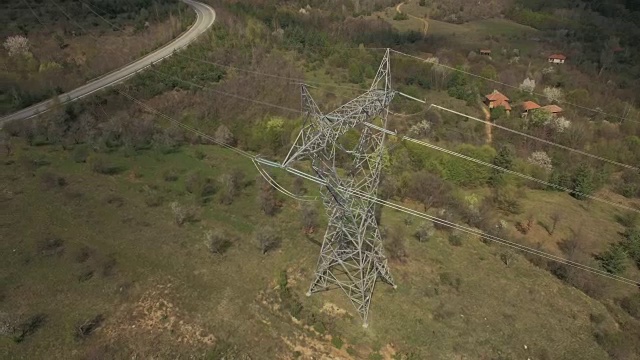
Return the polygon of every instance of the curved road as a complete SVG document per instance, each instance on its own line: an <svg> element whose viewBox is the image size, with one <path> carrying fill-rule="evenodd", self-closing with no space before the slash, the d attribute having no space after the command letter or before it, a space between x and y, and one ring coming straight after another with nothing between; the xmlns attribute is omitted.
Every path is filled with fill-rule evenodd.
<svg viewBox="0 0 640 360"><path fill-rule="evenodd" d="M94 80L69 92L59 95L58 97L62 103L74 101L104 88L120 82L132 76L138 72L161 60L172 55L174 51L178 50L186 46L211 27L215 21L216 13L210 6L193 0L182 0L196 11L197 18L194 24L185 32L180 36L168 44L144 57ZM11 114L0 119L0 127L5 123L9 121L29 118L48 111L53 103L52 100L47 100Z"/></svg>

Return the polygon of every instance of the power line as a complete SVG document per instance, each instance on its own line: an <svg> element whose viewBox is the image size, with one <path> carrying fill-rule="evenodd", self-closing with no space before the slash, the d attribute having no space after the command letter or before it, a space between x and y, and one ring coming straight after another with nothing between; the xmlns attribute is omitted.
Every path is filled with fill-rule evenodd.
<svg viewBox="0 0 640 360"><path fill-rule="evenodd" d="M91 37L95 40L98 41L99 39L90 32L84 27L74 20L73 19L66 11L53 0L49 0L50 4L51 3L59 9L71 22L84 31Z"/></svg>
<svg viewBox="0 0 640 360"><path fill-rule="evenodd" d="M432 62L428 62L432 65L463 73L467 75L482 79L501 85L511 88L519 90L519 87L486 77L467 71L440 63ZM623 121L627 120L635 122L640 122L636 120L629 118L611 114L605 112L601 110L587 107L577 104L566 101L562 101L562 103L582 109L601 114L606 116L615 118L619 119ZM409 54L393 49L389 49L392 51L400 55L406 56L423 62L427 62L426 60L414 55ZM546 98L548 97L543 94L532 92L532 94Z"/></svg>
<svg viewBox="0 0 640 360"><path fill-rule="evenodd" d="M385 205L412 215L421 217L446 226L466 232L475 234L492 241L495 241L522 251L528 252L533 254L583 270L628 284L637 286L639 283L633 280L620 276L607 273L602 270L578 263L547 253L493 236L474 229L455 224L439 218L430 216L402 206L366 194L379 203ZM259 158L245 151L216 140L216 139L199 130L174 119L162 113L130 95L120 90L116 89L118 93L150 111L164 118L186 130L190 131L202 137L252 160L261 162ZM290 111L301 112L301 111L276 105L213 89L209 89L213 92L256 103L261 105L270 106ZM479 160L449 151L445 149L440 148L438 150L455 154L472 161L501 170L525 176L525 175L498 167L492 164L485 163ZM72 22L73 20L58 5L54 3ZM405 139L420 143L424 143L417 140L403 137ZM206 88L196 84L188 82L195 86ZM311 175L306 174L305 178L312 178ZM287 168L286 170L291 172L295 169ZM156 70L152 69L153 71L164 74ZM541 180L529 177L533 180ZM80 28L84 28L76 23ZM432 144L432 148L438 148L434 146Z"/></svg>
<svg viewBox="0 0 640 360"><path fill-rule="evenodd" d="M401 139L442 152L485 166L535 182L566 192L574 194L626 210L640 213L640 210L619 203L581 192L528 175L512 170L508 169L450 150L422 141L405 136L400 135L392 131L384 129L387 134L400 137ZM225 96L227 96L247 101L261 105L275 108L296 113L297 115L303 111L295 109L273 104L258 100L251 99L240 95L229 93L201 85L195 83L151 68L150 70L184 83ZM402 95L420 101L420 100L399 92Z"/></svg>
<svg viewBox="0 0 640 360"><path fill-rule="evenodd" d="M630 169L635 170L640 170L640 168L615 161L593 154L586 152L550 141L519 131L484 120L450 109L437 105L431 104L427 110L432 107L458 115L476 121L491 125L500 129L514 133L550 145L586 156L599 160Z"/></svg>
<svg viewBox="0 0 640 360"><path fill-rule="evenodd" d="M585 271L630 285L638 286L640 283L634 280L614 274L610 274L605 271L548 253L492 235L483 232L479 230L461 225L402 206L359 191L355 191L354 195L362 197L366 197L384 206L418 217L429 220L435 223L465 232L471 234L479 236L490 241L497 242L503 245L573 267ZM253 161L282 169L317 183L324 184L323 180L295 169L283 166L278 163L266 160L242 150L219 141L212 137L161 112L151 107L123 91L116 89L117 92L153 113L160 116L181 127L217 144L233 151Z"/></svg>

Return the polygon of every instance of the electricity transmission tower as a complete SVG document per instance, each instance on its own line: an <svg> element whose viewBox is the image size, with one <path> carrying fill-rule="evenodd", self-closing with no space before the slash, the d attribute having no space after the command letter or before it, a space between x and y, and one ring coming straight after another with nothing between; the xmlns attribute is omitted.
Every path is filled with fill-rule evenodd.
<svg viewBox="0 0 640 360"><path fill-rule="evenodd" d="M302 86L302 107L306 117L304 126L282 165L288 168L295 161L310 159L313 172L327 184L320 189L329 220L315 272L315 278L306 295L334 288L341 288L347 295L363 320L363 326L367 328L370 303L376 280L379 278L396 288L383 253L381 237L374 213L375 202L354 194L376 195L383 163L385 131L389 105L395 94L391 88L390 77L389 50L387 50L370 89L354 99L327 114L322 114L306 87ZM359 132L359 140L349 148L344 140L347 133ZM337 155L351 163L339 172L336 167Z"/></svg>

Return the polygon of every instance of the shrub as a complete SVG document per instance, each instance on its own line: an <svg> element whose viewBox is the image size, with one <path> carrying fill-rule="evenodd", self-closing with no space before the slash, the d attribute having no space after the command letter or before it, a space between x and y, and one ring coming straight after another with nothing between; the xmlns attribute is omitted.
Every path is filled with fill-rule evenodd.
<svg viewBox="0 0 640 360"><path fill-rule="evenodd" d="M405 261L408 255L407 254L404 242L405 242L405 237L404 228L399 226L395 226L387 232L386 236L385 249L387 252L390 259L403 262Z"/></svg>
<svg viewBox="0 0 640 360"><path fill-rule="evenodd" d="M40 313L32 316L28 318L17 326L15 332L16 334L13 339L15 343L20 343L26 339L26 338L34 333L46 323L47 317L45 314Z"/></svg>
<svg viewBox="0 0 640 360"><path fill-rule="evenodd" d="M178 202L171 202L170 206L174 216L174 220L177 225L181 226L185 223L191 222L195 221L196 216L195 211L192 207L180 205Z"/></svg>
<svg viewBox="0 0 640 360"><path fill-rule="evenodd" d="M99 174L108 175L114 175L120 173L124 169L116 165L112 164L103 156L95 156L91 158L90 157L89 162L90 166L93 171Z"/></svg>
<svg viewBox="0 0 640 360"><path fill-rule="evenodd" d="M175 169L166 169L163 173L163 179L168 182L173 182L178 180L179 176L178 171Z"/></svg>
<svg viewBox="0 0 640 360"><path fill-rule="evenodd" d="M300 214L301 218L301 222L303 227L303 231L308 234L313 233L315 229L318 225L318 212L315 206L311 203L304 203L301 208Z"/></svg>
<svg viewBox="0 0 640 360"><path fill-rule="evenodd" d="M400 21L409 19L408 15L404 13L400 12L396 12L396 14L394 16L393 20Z"/></svg>
<svg viewBox="0 0 640 360"><path fill-rule="evenodd" d="M84 144L76 146L73 150L72 155L72 157L73 161L77 163L84 163L86 162L88 157L89 157L89 146L85 144Z"/></svg>
<svg viewBox="0 0 640 360"><path fill-rule="evenodd" d="M218 230L209 230L205 232L205 244L211 253L220 255L225 253L231 245L232 243L229 237L229 235L222 231Z"/></svg>
<svg viewBox="0 0 640 360"><path fill-rule="evenodd" d="M640 320L640 294L637 293L630 296L623 298L620 303L621 308L627 312L628 314L637 319Z"/></svg>
<svg viewBox="0 0 640 360"><path fill-rule="evenodd" d="M448 242L453 246L457 246L455 247L462 246L463 242L463 239L461 235L455 232L452 232L448 237Z"/></svg>
<svg viewBox="0 0 640 360"><path fill-rule="evenodd" d="M521 203L519 197L522 192L520 192L514 187L509 186L505 187L501 187L494 189L492 201L496 206L499 209L508 213L515 214L519 214L522 212L522 208Z"/></svg>
<svg viewBox="0 0 640 360"><path fill-rule="evenodd" d="M77 340L82 340L86 338L93 333L96 329L100 327L104 320L104 316L101 314L97 315L84 321L77 326L75 332L75 336Z"/></svg>
<svg viewBox="0 0 640 360"><path fill-rule="evenodd" d="M65 178L48 171L44 171L40 176L42 184L45 189L52 189L58 187L63 187L67 185L67 182Z"/></svg>
<svg viewBox="0 0 640 360"><path fill-rule="evenodd" d="M256 242L262 254L265 254L270 251L275 249L279 246L280 242L280 237L272 228L268 227L263 227L255 233Z"/></svg>
<svg viewBox="0 0 640 360"><path fill-rule="evenodd" d="M415 230L414 237L420 242L425 242L429 240L435 233L435 228L433 223L424 221L419 226L416 231Z"/></svg>
<svg viewBox="0 0 640 360"><path fill-rule="evenodd" d="M343 340L338 336L336 335L337 336L333 336L331 342L334 347L338 349L341 349L344 344Z"/></svg>
<svg viewBox="0 0 640 360"><path fill-rule="evenodd" d="M621 245L627 253L633 260L640 269L640 229L634 228L627 228L623 234L624 238Z"/></svg>
<svg viewBox="0 0 640 360"><path fill-rule="evenodd" d="M207 178L199 171L195 171L186 176L185 182L185 188L188 192L192 194L198 203L203 204L214 194L216 190L211 179Z"/></svg>

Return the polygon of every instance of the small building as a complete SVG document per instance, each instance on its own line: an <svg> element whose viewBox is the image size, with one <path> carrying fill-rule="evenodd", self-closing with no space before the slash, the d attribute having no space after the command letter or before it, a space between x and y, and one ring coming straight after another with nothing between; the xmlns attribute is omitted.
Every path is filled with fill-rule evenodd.
<svg viewBox="0 0 640 360"><path fill-rule="evenodd" d="M553 54L548 57L548 62L551 63L560 64L564 64L566 59L566 56L562 54Z"/></svg>
<svg viewBox="0 0 640 360"><path fill-rule="evenodd" d="M564 111L563 110L561 107L560 107L554 104L550 104L552 105L548 105L541 107L541 108L547 111L553 115L556 116Z"/></svg>
<svg viewBox="0 0 640 360"><path fill-rule="evenodd" d="M540 108L541 106L536 103L532 101L526 101L522 103L522 116L525 117L529 114L530 111Z"/></svg>
<svg viewBox="0 0 640 360"><path fill-rule="evenodd" d="M510 114L511 108L509 102L509 98L503 94L496 90L495 89L492 93L485 96L485 102L488 106L491 109L502 106Z"/></svg>
<svg viewBox="0 0 640 360"><path fill-rule="evenodd" d="M480 49L479 51L480 55L490 56L491 54L491 50L485 49Z"/></svg>

